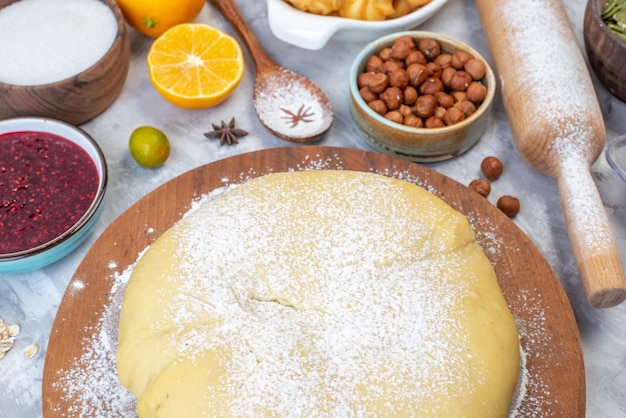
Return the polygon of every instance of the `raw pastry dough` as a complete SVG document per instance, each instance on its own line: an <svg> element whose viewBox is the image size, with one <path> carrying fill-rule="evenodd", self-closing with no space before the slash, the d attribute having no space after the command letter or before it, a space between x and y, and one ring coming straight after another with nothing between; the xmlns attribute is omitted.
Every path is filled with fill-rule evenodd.
<svg viewBox="0 0 626 418"><path fill-rule="evenodd" d="M517 381L520 351L515 323L498 285L493 267L478 244L466 218L431 193L411 183L371 173L326 170L269 174L236 186L183 218L151 245L134 268L126 290L120 317L117 365L120 382L138 397L139 417L268 416L335 416L506 417Z"/></svg>

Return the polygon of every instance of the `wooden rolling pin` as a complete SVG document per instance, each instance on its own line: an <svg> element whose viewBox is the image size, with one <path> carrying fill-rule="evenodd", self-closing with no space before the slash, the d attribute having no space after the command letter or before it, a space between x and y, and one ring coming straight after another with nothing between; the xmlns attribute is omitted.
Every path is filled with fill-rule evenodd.
<svg viewBox="0 0 626 418"><path fill-rule="evenodd" d="M586 295L591 305L598 308L612 307L626 300L626 282L618 249L599 194L590 172L590 167L603 150L606 135L603 118L585 62L577 43L561 0L475 0L486 39L498 78L500 89L515 142L520 154L530 166L556 179L572 248Z"/></svg>

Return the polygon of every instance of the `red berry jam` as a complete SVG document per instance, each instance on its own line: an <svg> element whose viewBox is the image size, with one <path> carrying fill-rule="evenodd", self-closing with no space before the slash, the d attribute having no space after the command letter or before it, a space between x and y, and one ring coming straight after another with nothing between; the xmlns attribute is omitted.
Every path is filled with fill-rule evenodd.
<svg viewBox="0 0 626 418"><path fill-rule="evenodd" d="M27 250L51 241L73 226L86 212L95 198L99 183L99 175L94 162L87 152L73 142L53 134L38 132L13 132L0 135L0 255Z"/></svg>

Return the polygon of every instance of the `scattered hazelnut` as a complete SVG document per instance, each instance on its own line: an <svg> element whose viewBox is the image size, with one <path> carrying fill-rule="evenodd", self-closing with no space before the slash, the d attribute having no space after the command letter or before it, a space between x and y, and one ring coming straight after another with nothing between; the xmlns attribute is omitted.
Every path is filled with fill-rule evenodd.
<svg viewBox="0 0 626 418"><path fill-rule="evenodd" d="M500 177L503 171L503 166L500 160L493 156L489 156L484 159L481 164L481 170L487 179L493 181Z"/></svg>
<svg viewBox="0 0 626 418"><path fill-rule="evenodd" d="M518 198L508 195L506 195L499 198L497 202L497 207L506 215L510 217L514 217L519 213L520 209L520 203Z"/></svg>
<svg viewBox="0 0 626 418"><path fill-rule="evenodd" d="M491 191L491 186L489 182L485 179L480 178L473 180L469 185L469 189L473 190L484 197L488 197Z"/></svg>

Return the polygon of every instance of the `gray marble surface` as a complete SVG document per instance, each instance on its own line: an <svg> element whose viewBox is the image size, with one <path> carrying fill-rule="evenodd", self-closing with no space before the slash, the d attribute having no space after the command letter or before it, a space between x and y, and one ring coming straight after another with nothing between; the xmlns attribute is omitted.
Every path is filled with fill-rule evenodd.
<svg viewBox="0 0 626 418"><path fill-rule="evenodd" d="M105 228L137 200L166 181L197 166L237 154L274 147L295 146L271 135L258 123L251 100L255 68L246 50L247 67L242 82L230 98L218 107L200 110L187 110L175 107L162 99L150 84L144 59L152 40L131 31L132 56L130 71L122 94L106 112L82 126L100 144L108 161L110 177L108 200L102 216L89 238L73 253L61 261L40 270L21 274L0 275L0 316L5 322L21 324L21 331L14 349L0 363L0 418L41 417L41 384L48 337L62 296L75 270L90 247ZM501 101L498 96L487 129L479 143L466 154L445 162L428 164L434 169L464 184L477 177L481 159L487 155L498 155L509 173L494 184L493 195L516 194L522 202L522 210L514 221L534 242L552 266L572 303L581 335L584 353L587 389L587 416L592 417L626 417L626 304L603 310L593 309L586 301L570 246L554 180L536 172L522 161L514 145ZM319 144L370 149L358 136L348 111L348 74L351 62L362 47L363 43L332 41L319 51L311 51L292 46L275 38L269 30L265 2L239 0L243 13L269 55L279 63L310 78L327 93L336 113L336 119L331 129ZM420 28L457 37L472 46L485 56L489 56L474 3L470 0L450 0L443 8ZM626 185L613 173L602 154L591 169L616 236L622 257L626 260ZM141 168L131 158L127 149L128 138L133 129L144 124L157 126L169 135L172 146L172 155L163 167L155 170ZM593 77L604 116L609 139L626 132L626 104L613 97ZM236 145L219 147L219 141L207 141L202 134L210 129L211 123L230 119L234 114L237 118L237 124L251 132ZM585 0L566 0L566 8L581 49ZM206 4L198 19L234 34L234 30L211 4ZM23 357L21 349L33 342L41 347L34 359Z"/></svg>

